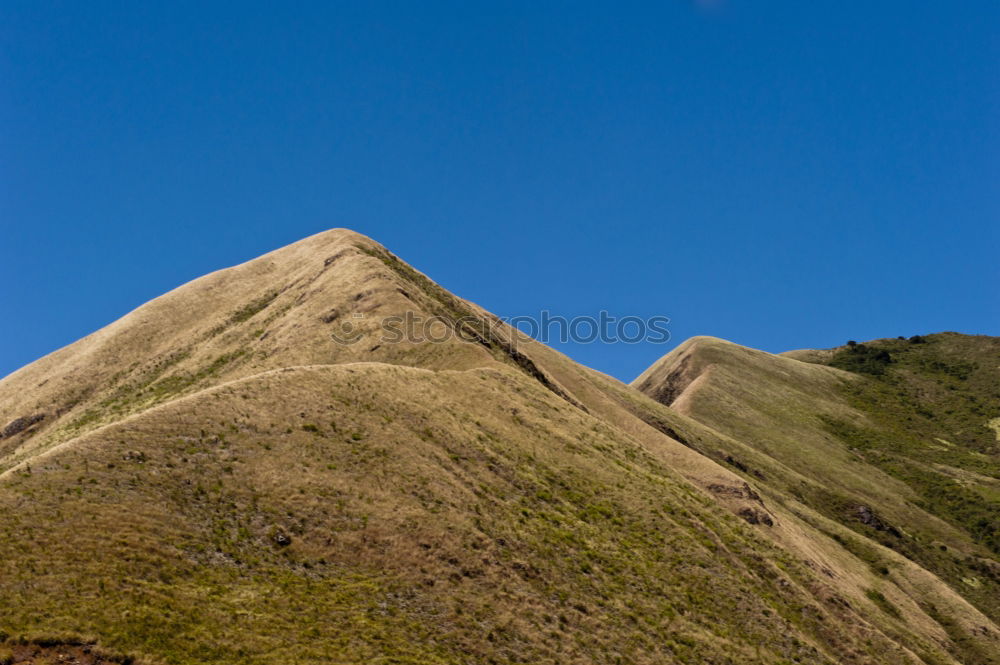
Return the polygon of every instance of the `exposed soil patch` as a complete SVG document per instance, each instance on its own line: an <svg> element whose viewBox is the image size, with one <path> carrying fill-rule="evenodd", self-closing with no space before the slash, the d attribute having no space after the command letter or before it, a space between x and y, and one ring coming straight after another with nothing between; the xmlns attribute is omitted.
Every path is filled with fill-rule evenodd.
<svg viewBox="0 0 1000 665"><path fill-rule="evenodd" d="M661 403L669 406L678 398L696 377L693 373L688 371L692 356L688 354L682 358L678 364L661 382L651 396ZM649 385L639 385L639 390L645 392Z"/></svg>
<svg viewBox="0 0 1000 665"><path fill-rule="evenodd" d="M746 499L757 502L763 509L764 503L760 495L751 488L748 483L744 483L742 487L719 484L712 484L707 487L714 495L740 499ZM754 507L742 507L736 514L752 525L761 524L768 526L773 526L773 517L765 510Z"/></svg>
<svg viewBox="0 0 1000 665"><path fill-rule="evenodd" d="M707 487L711 492L718 495L752 500L764 505L760 495L751 488L748 483L743 483L742 487L736 486L732 486L721 484L712 484Z"/></svg>
<svg viewBox="0 0 1000 665"><path fill-rule="evenodd" d="M764 511L748 507L743 507L737 514L750 524L754 525L759 524L767 526L773 526L773 520L769 514Z"/></svg>
<svg viewBox="0 0 1000 665"><path fill-rule="evenodd" d="M903 536L897 527L886 523L870 508L860 504L857 508L857 515L859 520L863 523L873 528L878 531L884 531L898 538Z"/></svg>
<svg viewBox="0 0 1000 665"><path fill-rule="evenodd" d="M130 665L133 661L129 658L113 658L103 654L92 645L77 645L71 644L43 645L35 643L22 644L14 643L0 644L0 665Z"/></svg>

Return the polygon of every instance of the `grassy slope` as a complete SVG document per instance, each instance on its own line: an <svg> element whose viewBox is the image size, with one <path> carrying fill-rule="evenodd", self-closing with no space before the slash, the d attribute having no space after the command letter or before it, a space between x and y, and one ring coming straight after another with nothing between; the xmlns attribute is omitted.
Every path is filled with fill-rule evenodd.
<svg viewBox="0 0 1000 665"><path fill-rule="evenodd" d="M737 468L790 505L798 505L851 530L836 536L888 582L900 583L896 562L903 556L939 577L995 621L1000 614L1000 579L995 540L1000 510L996 492L1000 477L997 440L989 424L1000 411L1000 339L945 334L926 337L924 343L888 340L827 352L796 352L783 358L704 337L687 342L639 378L634 385L711 427L740 441L707 452ZM932 601L914 598L948 630L954 629ZM958 641L970 649L962 657L971 662L989 657L966 638ZM872 367L872 358L883 358L886 350L893 361ZM858 370L862 373L840 371L829 366ZM877 519L866 518L862 506Z"/></svg>
<svg viewBox="0 0 1000 665"><path fill-rule="evenodd" d="M1000 440L994 427L1000 411L1000 339L947 333L922 337L914 341L881 340L865 345L880 352L890 361L873 371L868 364L857 365L857 352L850 348L839 349L825 362L862 370L867 378L852 383L846 391L849 402L868 417L868 423L831 419L825 424L828 431L847 444L852 453L912 488L919 506L969 535L977 547L958 546L963 565L954 568L952 577L960 575L964 585L995 601L994 617L1000 608L1000 567L995 562L1000 556Z"/></svg>
<svg viewBox="0 0 1000 665"><path fill-rule="evenodd" d="M811 596L816 574L703 495L640 446L511 369L438 372L366 364L276 371L210 390L100 430L8 477L0 497L5 515L2 558L7 631L94 635L120 651L155 655L168 662L374 662L604 662L643 663L676 662L907 662L904 651L862 618L885 621L876 611L851 612L831 588L825 605ZM934 653L934 643L916 634L907 643Z"/></svg>
<svg viewBox="0 0 1000 665"><path fill-rule="evenodd" d="M335 230L313 236L239 266L207 275L152 301L101 330L6 377L0 385L0 424L39 413L46 417L28 433L0 440L0 472L49 447L126 416L222 382L285 366L338 363L371 360L432 368L466 368L494 363L487 349L471 344L393 344L376 348L381 313L411 311L424 316L432 315L435 302L368 253L378 246L369 239L347 230ZM330 337L346 323L363 332L362 341L352 345L335 344Z"/></svg>
<svg viewBox="0 0 1000 665"><path fill-rule="evenodd" d="M735 469L711 460L721 449L753 449L535 342L514 343L512 330L471 325L466 343L379 345L375 316L413 310L461 327L463 316L489 323L491 315L445 292L373 242L340 230L316 236L242 266L197 280L0 382L0 422L41 412L47 417L0 441L0 632L28 638L87 639L152 662L640 663L951 662L997 646L992 623L922 568L887 551L893 577L885 579L842 543L852 532L750 477L762 500ZM345 317L360 321L366 337L351 348L329 344L329 328Z"/></svg>

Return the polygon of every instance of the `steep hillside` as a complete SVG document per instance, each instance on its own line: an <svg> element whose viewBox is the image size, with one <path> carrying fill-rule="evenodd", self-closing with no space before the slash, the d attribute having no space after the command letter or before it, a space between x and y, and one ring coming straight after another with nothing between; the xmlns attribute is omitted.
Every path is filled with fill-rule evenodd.
<svg viewBox="0 0 1000 665"><path fill-rule="evenodd" d="M938 576L994 620L1000 617L1000 492L1000 445L995 425L1000 411L1000 339L949 333L850 345L827 351L797 351L778 357L711 338L693 338L673 351L635 381L633 386L734 440L731 445L705 452L726 462L789 506L804 506L851 529L852 536L839 539L887 580L896 576L891 553L898 553Z"/></svg>
<svg viewBox="0 0 1000 665"><path fill-rule="evenodd" d="M454 369L484 365L503 355L493 347L452 342L440 344L401 343L375 348L382 314L410 311L427 318L459 302L414 272L402 275L381 247L350 231L338 230L316 235L242 265L205 276L156 299L105 328L12 374L3 381L0 421L10 423L0 444L7 466L46 448L122 417L229 380L287 366L342 363L363 360ZM363 340L353 344L336 344L330 335L348 330Z"/></svg>
<svg viewBox="0 0 1000 665"><path fill-rule="evenodd" d="M451 295L368 238L338 229L180 287L112 324L0 381L0 636L0 662L42 662L63 653L153 663L990 663L1000 648L993 607L978 596L957 594L929 565L864 540L846 521L751 470L761 454L751 431L739 434L692 417L524 338L476 306ZM439 340L386 341L382 328L388 316L435 317ZM806 376L824 377L831 424L856 412L836 395L843 371L778 358ZM805 483L809 476L792 461L774 463L774 475ZM966 532L942 519L940 528L957 549ZM892 489L908 487L887 471L878 471ZM871 551L892 570L888 575L873 565ZM353 344L333 342L351 328Z"/></svg>

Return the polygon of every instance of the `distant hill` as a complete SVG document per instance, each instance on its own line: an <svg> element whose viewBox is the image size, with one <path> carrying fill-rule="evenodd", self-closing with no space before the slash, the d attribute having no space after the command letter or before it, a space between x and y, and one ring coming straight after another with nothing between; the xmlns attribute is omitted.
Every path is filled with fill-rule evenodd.
<svg viewBox="0 0 1000 665"><path fill-rule="evenodd" d="M378 244L349 230L333 230L189 283L0 381L0 663L82 662L197 663L762 663L996 663L1000 649L995 538L997 459L997 340L949 335L872 343L863 349L778 357L705 337L684 343L628 387L507 328L488 312L445 291ZM381 325L391 316L434 319L442 341L386 341Z"/></svg>
<svg viewBox="0 0 1000 665"><path fill-rule="evenodd" d="M762 491L801 513L816 512L810 522L821 531L827 519L851 531L829 531L832 537L868 563L883 580L898 585L900 556L934 574L993 620L1000 616L1000 393L1000 338L943 333L844 345L827 351L797 351L775 356L711 338L695 338L679 346L636 380L632 386L731 438L728 446L701 450L756 482ZM990 662L991 652L954 636L958 644L969 644L962 662ZM919 606L949 631L934 603L912 594Z"/></svg>

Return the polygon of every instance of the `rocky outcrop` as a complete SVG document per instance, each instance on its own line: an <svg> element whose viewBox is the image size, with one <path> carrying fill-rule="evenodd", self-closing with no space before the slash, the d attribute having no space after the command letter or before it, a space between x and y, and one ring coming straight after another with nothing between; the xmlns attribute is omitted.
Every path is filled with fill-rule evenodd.
<svg viewBox="0 0 1000 665"><path fill-rule="evenodd" d="M46 414L42 413L38 413L28 416L20 417L7 424L0 433L0 439L8 438L16 435L26 430L45 419Z"/></svg>

